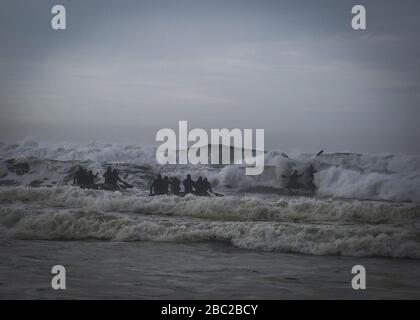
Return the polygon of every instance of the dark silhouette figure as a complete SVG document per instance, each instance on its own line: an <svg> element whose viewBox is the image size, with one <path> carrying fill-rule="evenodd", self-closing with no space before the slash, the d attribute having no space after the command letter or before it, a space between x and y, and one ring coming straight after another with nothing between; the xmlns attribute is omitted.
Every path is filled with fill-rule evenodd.
<svg viewBox="0 0 420 320"><path fill-rule="evenodd" d="M195 183L195 193L196 195L200 195L204 194L205 191L204 190L203 178L200 176Z"/></svg>
<svg viewBox="0 0 420 320"><path fill-rule="evenodd" d="M169 194L169 190L170 182L168 176L166 176L163 178L162 189L162 194L167 194L165 195Z"/></svg>
<svg viewBox="0 0 420 320"><path fill-rule="evenodd" d="M155 180L153 182L150 188L150 194L153 195L162 195L163 185L163 180L161 175L159 174Z"/></svg>
<svg viewBox="0 0 420 320"><path fill-rule="evenodd" d="M289 180L287 187L287 188L294 189L299 189L304 188L304 185L299 182L299 178L303 176L304 174L305 173L298 174L298 170L294 170L292 174L290 175Z"/></svg>
<svg viewBox="0 0 420 320"><path fill-rule="evenodd" d="M107 185L112 185L113 183L113 179L112 168L109 166L108 166L106 171L103 175L103 176L105 180L104 184L105 183Z"/></svg>
<svg viewBox="0 0 420 320"><path fill-rule="evenodd" d="M207 178L204 178L203 183L203 188L204 192L208 193L209 192L213 193L213 191L211 187L211 185Z"/></svg>
<svg viewBox="0 0 420 320"><path fill-rule="evenodd" d="M307 168L307 169L305 173L305 187L306 189L314 191L317 188L315 184L314 183L314 176L317 172L312 164Z"/></svg>
<svg viewBox="0 0 420 320"><path fill-rule="evenodd" d="M86 187L91 188L95 188L95 179L99 174L98 172L95 176L92 171L93 170L89 170L86 175Z"/></svg>
<svg viewBox="0 0 420 320"><path fill-rule="evenodd" d="M183 181L184 190L185 194L190 194L195 192L195 184L193 180L191 179L191 175L189 174L188 173L187 177L188 178Z"/></svg>
<svg viewBox="0 0 420 320"><path fill-rule="evenodd" d="M177 177L173 177L170 182L170 184L171 194L178 195L180 194L181 188L181 182Z"/></svg>
<svg viewBox="0 0 420 320"><path fill-rule="evenodd" d="M86 188L88 186L88 182L89 178L88 177L88 173L86 169L82 169L81 175L79 181L79 186L82 188Z"/></svg>
<svg viewBox="0 0 420 320"><path fill-rule="evenodd" d="M211 186L207 179L208 178L205 178L199 177L195 184L196 188L196 192L195 194L199 196L210 196L209 191L213 193Z"/></svg>
<svg viewBox="0 0 420 320"><path fill-rule="evenodd" d="M94 181L96 177L97 177L99 173L98 172L95 176L92 171L92 170L87 171L87 170L81 167L80 166L74 177L73 181L73 185L77 185L81 187L82 188L86 188L90 189L95 188L97 187Z"/></svg>
<svg viewBox="0 0 420 320"><path fill-rule="evenodd" d="M103 175L103 176L105 180L104 185L104 189L107 190L117 190L123 188L132 188L133 186L122 180L119 176L117 169L112 169L111 166L108 166L106 171ZM117 183L120 182L123 184L122 186Z"/></svg>
<svg viewBox="0 0 420 320"><path fill-rule="evenodd" d="M118 188L119 187L118 185L118 181L122 179L119 178L119 176L116 169L113 169L111 175L111 185Z"/></svg>
<svg viewBox="0 0 420 320"><path fill-rule="evenodd" d="M73 180L73 186L78 185L78 186L82 185L83 179L84 169L81 167L79 167L77 172L75 174Z"/></svg>
<svg viewBox="0 0 420 320"><path fill-rule="evenodd" d="M121 187L126 188L132 188L132 186L120 178L118 173L117 169L114 169L112 172L111 180L112 182L112 186L118 188L118 189L122 186L118 185L118 182L120 182L124 185Z"/></svg>

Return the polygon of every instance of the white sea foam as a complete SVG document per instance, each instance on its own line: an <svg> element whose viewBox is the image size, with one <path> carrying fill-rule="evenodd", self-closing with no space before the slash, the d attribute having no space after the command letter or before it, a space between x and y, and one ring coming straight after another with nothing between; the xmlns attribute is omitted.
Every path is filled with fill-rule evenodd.
<svg viewBox="0 0 420 320"><path fill-rule="evenodd" d="M3 236L24 239L82 240L91 239L121 241L203 241L217 240L227 241L238 247L252 249L273 251L286 251L322 255L344 255L359 256L374 255L390 257L420 258L420 206L415 204L403 204L352 200L352 201L282 198L277 200L260 198L255 196L230 196L222 198L172 197L149 197L143 194L84 190L72 187L38 188L14 187L16 188L0 188L0 231Z"/></svg>
<svg viewBox="0 0 420 320"><path fill-rule="evenodd" d="M154 148L130 145L93 143L85 145L45 145L30 141L14 145L0 144L0 182L4 185L31 185L35 181L37 185L47 185L68 184L71 176L80 164L101 172L107 164L112 163L116 165L125 179L142 190L148 185L153 175L160 172L166 175L182 177L191 172L193 176L206 175L214 185L239 190L263 187L278 189L285 187L287 183L287 177L292 170L305 171L312 164L318 172L315 176L315 184L319 187L317 195L324 197L338 197L342 198L420 202L420 157L399 155L326 154L319 157L303 154L295 154L288 159L283 157L279 151L268 152L266 156L266 166L263 175L253 177L245 175L244 169L237 165L216 167L212 166L159 166L156 162ZM10 165L5 162L10 159L28 163L31 169L29 173L19 176L9 169Z"/></svg>
<svg viewBox="0 0 420 320"><path fill-rule="evenodd" d="M293 252L322 255L378 256L420 258L420 157L392 155L328 154L315 158L310 155L296 154L287 159L278 152L272 151L266 154L267 165L263 174L255 177L245 176L242 166L157 166L154 156L154 149L135 146L103 144L47 146L30 140L18 145L0 144L0 236L24 239L82 240L89 239L120 241L201 241L222 240L242 248ZM215 188L226 193L225 197L200 198L195 196L179 197L148 197L147 188L154 175L159 172L168 175L184 176L189 173L208 176ZM123 177L136 187L125 192L110 192L70 187L72 175L80 164L101 172L110 163L117 167ZM256 187L264 187L270 191L284 188L291 170L305 171L310 164L316 169L315 182L319 189L315 197L290 197L264 194ZM24 163L30 169L20 172L15 168Z"/></svg>
<svg viewBox="0 0 420 320"><path fill-rule="evenodd" d="M66 210L55 212L28 212L17 209L5 214L1 208L0 223L0 228L2 236L21 239L64 240L87 240L91 239L117 241L226 241L241 248L268 251L292 252L319 255L377 256L407 258L420 258L420 244L417 232L413 229L388 225L340 225L297 223L286 223L267 221L215 221L169 218L164 219L144 216L130 216L124 217L90 211L78 210L74 212Z"/></svg>
<svg viewBox="0 0 420 320"><path fill-rule="evenodd" d="M257 221L262 220L292 222L323 221L350 222L355 223L398 223L420 219L420 205L405 203L392 203L354 200L350 201L338 200L326 200L311 198L293 198L281 197L277 199L262 198L257 196L245 196L235 195L223 197L202 197L188 196L184 198L173 196L150 197L142 193L133 192L129 193L99 191L95 190L85 190L75 187L36 188L18 187L8 188L0 187L0 203L8 204L13 203L35 203L47 207L83 208L95 211L136 213L154 215L170 215L201 218L211 220Z"/></svg>

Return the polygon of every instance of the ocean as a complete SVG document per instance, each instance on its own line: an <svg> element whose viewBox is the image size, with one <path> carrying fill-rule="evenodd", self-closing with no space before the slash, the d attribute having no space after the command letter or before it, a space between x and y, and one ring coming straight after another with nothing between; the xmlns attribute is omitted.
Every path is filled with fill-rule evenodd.
<svg viewBox="0 0 420 320"><path fill-rule="evenodd" d="M44 144L28 140L18 144L0 143L0 297L16 299L38 298L197 299L261 299L420 298L420 157L388 154L374 155L346 153L326 153L316 157L312 154L292 153L286 159L280 150L267 152L265 170L261 176L246 176L241 165L214 166L210 165L156 165L155 148L132 145L96 143L82 145L68 144ZM206 175L216 192L224 193L224 197L168 196L149 196L149 185L158 173L183 179L189 172L195 178ZM117 168L122 178L135 187L122 191L88 190L72 186L72 178L80 165L102 174L108 165ZM286 176L294 169L304 173L311 164L314 168L317 191L314 195L284 193ZM68 289L61 293L51 289L51 266L61 264L66 267ZM351 286L351 268L359 264L365 266L367 274L367 291L353 290Z"/></svg>

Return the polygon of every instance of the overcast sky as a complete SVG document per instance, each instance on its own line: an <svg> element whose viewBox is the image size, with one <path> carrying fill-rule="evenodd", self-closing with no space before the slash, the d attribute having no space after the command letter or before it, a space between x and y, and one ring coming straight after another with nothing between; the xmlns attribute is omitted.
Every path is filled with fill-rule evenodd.
<svg viewBox="0 0 420 320"><path fill-rule="evenodd" d="M176 128L179 120L188 120L190 128L265 128L267 148L313 152L321 148L331 151L420 153L420 1L346 1L260 1L233 0L119 1L41 1L1 0L0 12L0 141L17 140L30 136L42 141L65 141L86 142L95 141L153 143L156 131L165 127ZM351 27L351 7L356 4L363 4L367 7L368 30L355 32ZM51 27L51 9L54 4L64 4L67 10L67 31L54 31Z"/></svg>

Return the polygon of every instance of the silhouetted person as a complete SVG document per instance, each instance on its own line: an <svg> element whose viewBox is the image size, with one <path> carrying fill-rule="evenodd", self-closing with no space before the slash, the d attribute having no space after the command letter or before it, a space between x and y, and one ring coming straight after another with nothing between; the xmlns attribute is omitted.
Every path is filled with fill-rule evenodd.
<svg viewBox="0 0 420 320"><path fill-rule="evenodd" d="M213 193L213 191L211 187L211 185L207 178L204 178L203 183L203 189L205 193L206 193L210 192Z"/></svg>
<svg viewBox="0 0 420 320"><path fill-rule="evenodd" d="M83 168L81 167L79 167L77 172L75 174L73 180L73 186L77 185L80 186L82 184L83 180Z"/></svg>
<svg viewBox="0 0 420 320"><path fill-rule="evenodd" d="M94 188L95 186L95 179L98 175L99 174L98 172L95 176L92 171L93 170L89 170L86 174L86 177L85 186L89 188Z"/></svg>
<svg viewBox="0 0 420 320"><path fill-rule="evenodd" d="M200 176L195 183L195 193L198 195L202 195L204 192L203 178Z"/></svg>
<svg viewBox="0 0 420 320"><path fill-rule="evenodd" d="M192 175L188 174L186 179L183 182L184 190L185 194L195 193L195 184L193 180L192 181L191 176Z"/></svg>
<svg viewBox="0 0 420 320"><path fill-rule="evenodd" d="M110 185L112 185L113 181L112 168L109 166L108 166L106 171L103 175L103 176L105 180L105 184Z"/></svg>
<svg viewBox="0 0 420 320"><path fill-rule="evenodd" d="M289 181L287 187L293 189L299 189L304 187L304 185L300 183L299 182L299 178L303 176L304 174L305 173L298 174L298 171L296 170L295 169L291 175L290 174Z"/></svg>
<svg viewBox="0 0 420 320"><path fill-rule="evenodd" d="M115 169L112 171L111 182L113 183L111 183L113 187L120 188L120 185L119 187L118 182L121 182L124 186L125 187L133 187L124 181L119 177L117 169Z"/></svg>
<svg viewBox="0 0 420 320"><path fill-rule="evenodd" d="M166 176L163 178L162 189L162 194L167 194L165 195L169 194L169 188L170 182L168 176Z"/></svg>
<svg viewBox="0 0 420 320"><path fill-rule="evenodd" d="M89 182L88 173L86 169L82 169L81 175L79 181L79 183L80 187L85 188L88 186L88 180Z"/></svg>
<svg viewBox="0 0 420 320"><path fill-rule="evenodd" d="M178 195L180 194L181 188L181 182L177 177L173 177L170 182L171 192L171 194Z"/></svg>
<svg viewBox="0 0 420 320"><path fill-rule="evenodd" d="M92 170L89 170L87 173L86 180L86 184L87 186L91 186L94 185L94 179L95 175L94 177Z"/></svg>
<svg viewBox="0 0 420 320"><path fill-rule="evenodd" d="M316 185L314 183L314 176L317 172L314 167L312 163L307 169L305 172L305 188L310 190L314 190L316 189Z"/></svg>
<svg viewBox="0 0 420 320"><path fill-rule="evenodd" d="M161 175L159 174L155 180L153 182L150 188L150 194L153 195L161 195L162 193L163 180Z"/></svg>

